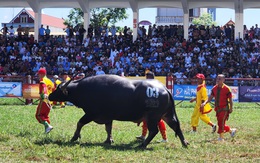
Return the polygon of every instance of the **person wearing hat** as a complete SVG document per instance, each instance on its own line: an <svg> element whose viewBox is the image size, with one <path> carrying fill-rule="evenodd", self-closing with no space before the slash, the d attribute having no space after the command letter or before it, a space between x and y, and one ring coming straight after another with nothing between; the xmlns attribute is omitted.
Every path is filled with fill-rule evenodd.
<svg viewBox="0 0 260 163"><path fill-rule="evenodd" d="M80 73L79 76L80 79L85 77L85 73Z"/></svg>
<svg viewBox="0 0 260 163"><path fill-rule="evenodd" d="M63 82L66 82L70 80L72 78L69 77L67 72L63 72L62 75Z"/></svg>
<svg viewBox="0 0 260 163"><path fill-rule="evenodd" d="M85 75L82 71L82 73L79 73L75 78L75 80L77 80L81 79L85 77Z"/></svg>
<svg viewBox="0 0 260 163"><path fill-rule="evenodd" d="M199 74L196 75L198 85L197 88L196 97L190 100L191 103L195 101L196 101L196 105L195 105L193 113L191 117L191 123L192 131L193 133L197 131L197 127L199 123L199 119L200 119L204 122L212 127L212 132L213 134L216 130L216 125L213 123L212 123L210 119L207 115L207 113L211 112L212 110L211 106L208 104L203 107L200 105L208 99L207 91L205 83L205 77L204 75L199 73Z"/></svg>
<svg viewBox="0 0 260 163"><path fill-rule="evenodd" d="M49 100L48 99L48 94L49 96L47 85L44 79L46 77L46 73L47 73L45 68L40 68L37 73L39 78L39 88L40 100L38 105L37 108L35 116L39 123L43 124L45 128L45 133L49 133L53 128L50 124L49 113L51 109L51 105Z"/></svg>
<svg viewBox="0 0 260 163"><path fill-rule="evenodd" d="M157 123L160 132L162 136L162 140L159 142L168 142L166 132L166 127L164 121L161 119L158 124ZM142 130L142 134L141 135L136 137L138 139L144 141L146 136L147 132L148 129L147 124L145 120L143 120ZM150 71L147 71L146 75L146 79L154 79L154 73Z"/></svg>
<svg viewBox="0 0 260 163"><path fill-rule="evenodd" d="M69 77L67 72L63 72L62 75L63 82L67 82L71 80L71 78ZM73 105L73 104L67 101L65 105L65 101L64 104L62 107L63 108L67 105Z"/></svg>
<svg viewBox="0 0 260 163"><path fill-rule="evenodd" d="M60 79L59 81L59 76L58 75L54 75L53 77L54 81L54 91L56 89L58 85L62 83ZM62 108L66 107L65 106L65 102L60 102L61 109ZM53 101L53 105L54 107L57 103L57 101Z"/></svg>

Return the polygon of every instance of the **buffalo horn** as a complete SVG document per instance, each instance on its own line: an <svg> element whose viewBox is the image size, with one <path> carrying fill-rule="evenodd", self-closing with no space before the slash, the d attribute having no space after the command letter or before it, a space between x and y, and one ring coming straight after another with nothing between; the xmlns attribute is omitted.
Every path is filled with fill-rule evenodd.
<svg viewBox="0 0 260 163"><path fill-rule="evenodd" d="M72 78L63 85L61 86L61 90L64 91L72 80L74 80L74 78L79 74L77 73L73 75Z"/></svg>

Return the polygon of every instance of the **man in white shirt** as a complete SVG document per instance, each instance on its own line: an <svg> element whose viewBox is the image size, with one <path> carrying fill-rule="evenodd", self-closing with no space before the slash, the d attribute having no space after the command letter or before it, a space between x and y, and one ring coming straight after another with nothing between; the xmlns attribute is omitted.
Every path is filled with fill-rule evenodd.
<svg viewBox="0 0 260 163"><path fill-rule="evenodd" d="M193 50L194 53L199 53L200 51L200 47L199 49L198 45L195 45L194 49Z"/></svg>
<svg viewBox="0 0 260 163"><path fill-rule="evenodd" d="M192 59L189 53L188 54L185 58L185 63L190 64L192 60Z"/></svg>
<svg viewBox="0 0 260 163"><path fill-rule="evenodd" d="M112 65L113 65L115 60L114 60L118 53L117 49L113 48L115 49L111 49L110 55L109 59L112 61Z"/></svg>
<svg viewBox="0 0 260 163"><path fill-rule="evenodd" d="M14 30L12 25L8 31L10 37L14 37L15 30L14 32Z"/></svg>
<svg viewBox="0 0 260 163"><path fill-rule="evenodd" d="M172 61L172 57L169 55L167 55L166 60L167 62L171 62Z"/></svg>
<svg viewBox="0 0 260 163"><path fill-rule="evenodd" d="M182 77L182 73L183 75L182 71L181 73L179 68L177 73L176 71L174 74L176 76L176 80L177 84L180 84L180 80Z"/></svg>
<svg viewBox="0 0 260 163"><path fill-rule="evenodd" d="M99 68L98 66L98 70L96 71L96 75L101 75L105 74L105 73L100 66Z"/></svg>
<svg viewBox="0 0 260 163"><path fill-rule="evenodd" d="M69 47L67 45L63 48L63 52L67 54L69 51Z"/></svg>
<svg viewBox="0 0 260 163"><path fill-rule="evenodd" d="M181 79L179 80L180 82L180 84L186 84L187 78L187 77L183 72L181 75Z"/></svg>

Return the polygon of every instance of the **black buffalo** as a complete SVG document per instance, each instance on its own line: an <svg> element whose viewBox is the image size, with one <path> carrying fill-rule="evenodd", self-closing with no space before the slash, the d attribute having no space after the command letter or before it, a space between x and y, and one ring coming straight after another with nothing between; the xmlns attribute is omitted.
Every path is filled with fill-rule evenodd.
<svg viewBox="0 0 260 163"><path fill-rule="evenodd" d="M148 137L145 140L139 147L145 148L155 136L158 132L157 124L161 118L174 130L176 135L180 138L182 145L186 147L188 143L184 138L177 115L175 110L174 101L171 94L166 87L156 80L133 80L114 75L100 75L67 82L59 85L57 89L49 95L49 100L54 101L69 101L78 107L83 108L85 115L78 121L76 130L71 141L77 140L80 136L81 128L86 124L93 121L99 124L105 124L107 134L107 138L105 142L111 144L113 141L112 134L112 124L113 120L124 121L131 121L139 124L144 118L147 122L149 133Z"/></svg>

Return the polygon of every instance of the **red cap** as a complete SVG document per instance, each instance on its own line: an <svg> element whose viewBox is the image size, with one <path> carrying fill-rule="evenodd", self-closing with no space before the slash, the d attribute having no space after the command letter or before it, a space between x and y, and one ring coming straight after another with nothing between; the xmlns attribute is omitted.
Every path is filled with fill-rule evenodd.
<svg viewBox="0 0 260 163"><path fill-rule="evenodd" d="M196 77L204 80L205 78L205 76L204 75L199 73L199 74L196 75Z"/></svg>
<svg viewBox="0 0 260 163"><path fill-rule="evenodd" d="M42 74L46 75L46 69L45 68L41 68L38 70L38 74Z"/></svg>

